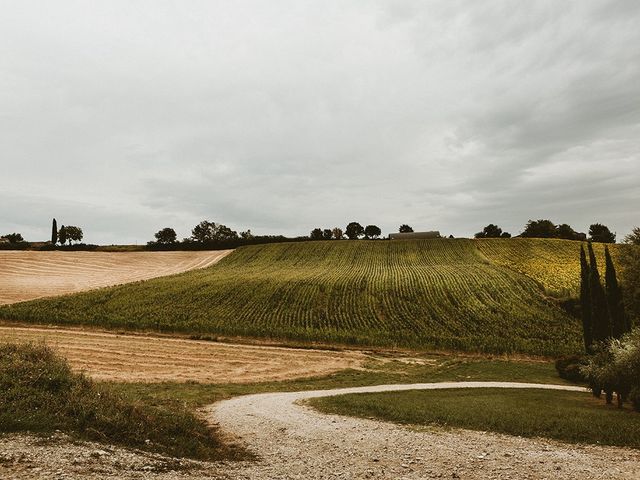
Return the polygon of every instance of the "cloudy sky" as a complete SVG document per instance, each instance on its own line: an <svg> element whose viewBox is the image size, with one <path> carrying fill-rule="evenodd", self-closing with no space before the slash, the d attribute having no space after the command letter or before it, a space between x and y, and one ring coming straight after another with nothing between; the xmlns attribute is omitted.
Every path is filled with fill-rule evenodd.
<svg viewBox="0 0 640 480"><path fill-rule="evenodd" d="M162 227L173 226L181 237L189 235L192 226L204 218L256 233L306 234L314 227L344 226L350 221L379 225L386 234L402 224L467 237L492 222L517 235L529 218L548 218L583 231L595 221L607 224L621 237L640 221L640 1L443 1L407 0L124 1L0 0L0 234L17 230L33 241L49 237L51 218L83 227L86 241L96 243L143 243Z"/></svg>

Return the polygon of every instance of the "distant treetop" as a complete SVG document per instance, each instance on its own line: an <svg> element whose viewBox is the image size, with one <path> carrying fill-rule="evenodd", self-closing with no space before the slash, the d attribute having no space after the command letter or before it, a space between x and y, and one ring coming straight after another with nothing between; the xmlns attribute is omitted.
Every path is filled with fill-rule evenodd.
<svg viewBox="0 0 640 480"><path fill-rule="evenodd" d="M589 239L594 242L611 243L615 243L616 239L616 234L611 232L607 226L597 223L590 225L589 232Z"/></svg>
<svg viewBox="0 0 640 480"><path fill-rule="evenodd" d="M413 228L410 226L406 224L402 224L399 228L399 233L410 233L414 232Z"/></svg>

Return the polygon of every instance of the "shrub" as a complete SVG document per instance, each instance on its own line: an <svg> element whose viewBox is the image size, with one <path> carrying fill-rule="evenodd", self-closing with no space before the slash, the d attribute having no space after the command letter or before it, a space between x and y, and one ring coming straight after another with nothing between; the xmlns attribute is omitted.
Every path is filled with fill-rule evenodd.
<svg viewBox="0 0 640 480"><path fill-rule="evenodd" d="M22 344L0 344L0 432L28 431L35 432L50 432L60 430L84 439L109 442L172 455L212 460L230 456L231 450L220 443L213 430L209 429L204 421L177 404L170 409L134 403L110 390L107 385L96 384L84 375L72 372L67 362L44 345Z"/></svg>
<svg viewBox="0 0 640 480"><path fill-rule="evenodd" d="M570 356L564 356L557 359L555 363L555 367L560 377L569 381L577 383L583 383L587 381L581 370L585 365L585 361L583 357L575 355Z"/></svg>
<svg viewBox="0 0 640 480"><path fill-rule="evenodd" d="M611 339L598 345L586 365L581 369L594 393L598 396L600 391L605 391L610 399L613 392L617 392L619 405L625 400L633 397L632 401L635 407L640 400L640 329L637 328L620 339Z"/></svg>
<svg viewBox="0 0 640 480"><path fill-rule="evenodd" d="M631 390L631 391L629 395L629 399L631 402L633 406L634 410L640 412L640 387L636 387Z"/></svg>

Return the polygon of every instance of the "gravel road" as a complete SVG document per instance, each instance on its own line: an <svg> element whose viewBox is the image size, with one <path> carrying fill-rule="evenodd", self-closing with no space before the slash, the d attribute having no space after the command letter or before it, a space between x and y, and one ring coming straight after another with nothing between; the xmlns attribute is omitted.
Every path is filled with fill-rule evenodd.
<svg viewBox="0 0 640 480"><path fill-rule="evenodd" d="M389 385L306 392L261 394L238 397L208 407L209 418L231 438L243 443L262 459L256 463L245 462L231 466L227 473L234 479L419 479L442 478L485 479L594 479L606 476L618 479L640 479L640 452L628 449L566 444L550 440L532 439L482 432L428 428L415 429L378 421L321 414L300 403L306 399L348 393L454 388L535 388L586 391L582 388L569 386L492 382L452 382L424 384Z"/></svg>
<svg viewBox="0 0 640 480"><path fill-rule="evenodd" d="M0 435L0 478L28 480L37 479L143 479L166 480L210 479L452 479L600 479L604 477L622 480L640 479L640 452L630 449L566 444L559 442L456 429L414 428L370 420L322 414L300 403L309 398L349 393L452 388L537 388L581 391L585 389L567 386L492 382L456 382L452 383L389 385L306 392L258 394L233 398L207 407L204 412L230 439L243 443L260 458L255 462L206 463L174 459L88 442L75 442L61 433L47 439L26 435Z"/></svg>

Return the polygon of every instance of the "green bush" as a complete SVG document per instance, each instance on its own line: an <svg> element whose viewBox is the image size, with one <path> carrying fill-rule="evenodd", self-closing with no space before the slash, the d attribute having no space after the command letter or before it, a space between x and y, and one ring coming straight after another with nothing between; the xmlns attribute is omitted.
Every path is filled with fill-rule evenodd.
<svg viewBox="0 0 640 480"><path fill-rule="evenodd" d="M574 355L570 356L565 356L558 358L555 362L555 367L560 377L569 381L577 383L581 383L586 382L586 379L582 372L582 369L585 365L585 359L581 356Z"/></svg>
<svg viewBox="0 0 640 480"><path fill-rule="evenodd" d="M597 346L594 354L590 356L586 365L581 370L596 396L599 396L600 392L605 391L610 398L613 392L618 393L620 405L627 399L631 399L637 410L640 399L640 328L637 328L620 339L611 339Z"/></svg>
<svg viewBox="0 0 640 480"><path fill-rule="evenodd" d="M163 408L130 402L120 395L110 390L106 384L97 384L82 374L72 372L67 362L46 346L29 344L0 344L0 432L26 431L47 433L60 430L80 438L119 444L172 455L211 460L229 457L236 454L221 443L213 430L209 429L204 421L179 405Z"/></svg>

